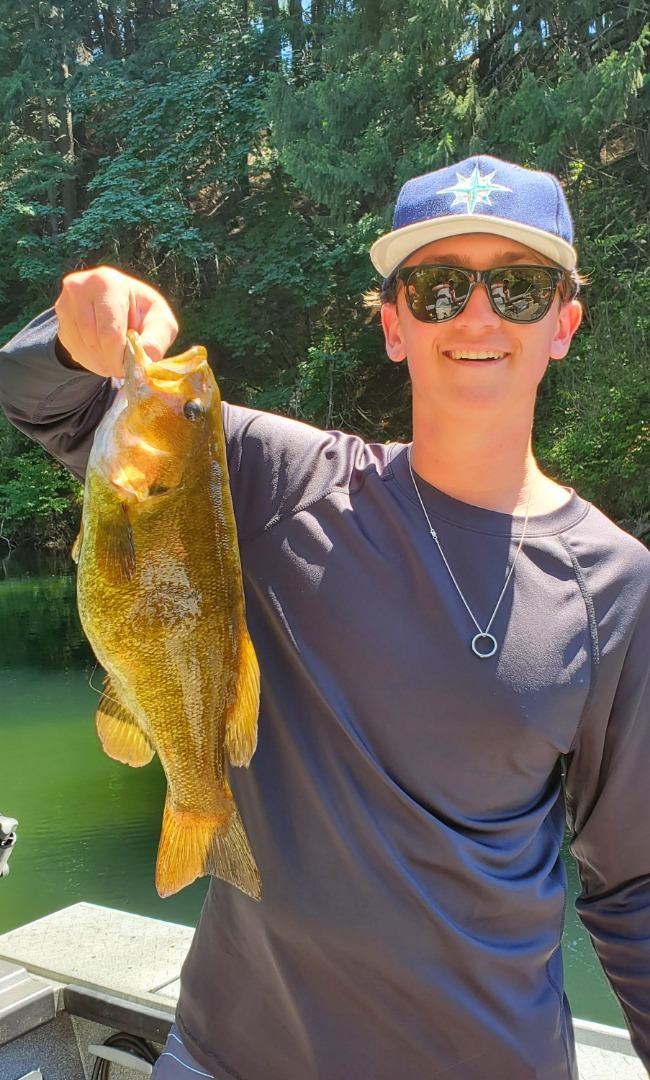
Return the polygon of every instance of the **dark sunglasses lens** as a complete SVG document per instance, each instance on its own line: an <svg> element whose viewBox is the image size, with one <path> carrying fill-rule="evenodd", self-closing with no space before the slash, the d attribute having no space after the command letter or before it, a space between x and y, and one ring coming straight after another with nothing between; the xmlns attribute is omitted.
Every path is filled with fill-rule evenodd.
<svg viewBox="0 0 650 1080"><path fill-rule="evenodd" d="M468 277L460 270L440 266L417 269L410 275L406 284L406 296L409 307L414 316L422 321L433 322L441 322L453 317L460 311L468 295L470 284Z"/></svg>
<svg viewBox="0 0 650 1080"><path fill-rule="evenodd" d="M542 268L514 267L495 271L488 284L495 308L504 319L517 322L533 322L539 320L548 312L554 296L555 284L553 276Z"/></svg>

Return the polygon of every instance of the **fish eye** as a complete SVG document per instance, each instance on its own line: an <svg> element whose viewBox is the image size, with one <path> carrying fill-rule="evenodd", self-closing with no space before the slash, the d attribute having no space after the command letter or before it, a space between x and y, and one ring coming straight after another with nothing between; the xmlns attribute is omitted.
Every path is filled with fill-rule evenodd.
<svg viewBox="0 0 650 1080"><path fill-rule="evenodd" d="M199 420L204 414L204 410L200 402L194 399L190 399L185 404L183 410L184 416L191 421Z"/></svg>

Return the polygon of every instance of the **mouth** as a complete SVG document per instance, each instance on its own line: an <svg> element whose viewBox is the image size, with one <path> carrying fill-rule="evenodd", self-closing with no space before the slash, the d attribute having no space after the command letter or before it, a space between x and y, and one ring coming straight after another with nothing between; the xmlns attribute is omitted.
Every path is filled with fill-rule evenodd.
<svg viewBox="0 0 650 1080"><path fill-rule="evenodd" d="M496 362L501 361L509 355L506 351L498 350L445 350L444 355L455 361L469 362L476 361L483 363Z"/></svg>

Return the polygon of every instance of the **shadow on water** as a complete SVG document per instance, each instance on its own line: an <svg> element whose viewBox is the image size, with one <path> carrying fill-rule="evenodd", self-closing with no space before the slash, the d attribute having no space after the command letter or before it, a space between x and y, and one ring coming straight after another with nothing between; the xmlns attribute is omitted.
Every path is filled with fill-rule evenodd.
<svg viewBox="0 0 650 1080"><path fill-rule="evenodd" d="M15 551L2 560L2 576L0 580L0 669L34 667L64 671L94 664L92 651L83 633L78 617L75 599L76 578L74 565L67 552L24 553Z"/></svg>

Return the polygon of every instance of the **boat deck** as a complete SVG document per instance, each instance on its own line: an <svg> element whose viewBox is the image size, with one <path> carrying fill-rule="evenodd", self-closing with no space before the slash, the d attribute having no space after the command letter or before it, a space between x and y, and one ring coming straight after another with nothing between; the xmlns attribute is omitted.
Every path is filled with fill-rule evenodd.
<svg viewBox="0 0 650 1080"><path fill-rule="evenodd" d="M194 932L190 928L81 902L0 936L0 1046L4 1061L10 1047L35 1039L48 1021L58 1019L61 1047L68 1038L70 1058L82 1063L69 1067L65 1080L89 1080L92 1062L87 1045L104 1041L98 1033L139 1024L144 1034L159 1045L164 1042L179 990L179 972ZM647 1080L648 1075L631 1047L628 1032L576 1019L575 1024L580 1080ZM110 1076L116 1080L134 1080L134 1069L112 1065ZM20 986L27 1006L17 1018L16 1002ZM43 1080L64 1080L60 1073L42 1071ZM44 1045L31 1052L46 1061L49 1049ZM19 1060L15 1079L30 1073ZM30 1068L44 1068L36 1062ZM15 1080L8 1072L5 1080Z"/></svg>

